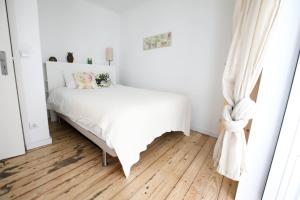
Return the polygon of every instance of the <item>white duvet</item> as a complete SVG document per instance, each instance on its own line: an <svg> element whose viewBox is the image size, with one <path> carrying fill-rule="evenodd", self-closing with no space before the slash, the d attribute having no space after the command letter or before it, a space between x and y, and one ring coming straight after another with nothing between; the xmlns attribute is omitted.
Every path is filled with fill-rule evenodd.
<svg viewBox="0 0 300 200"><path fill-rule="evenodd" d="M65 87L56 89L51 92L48 101L48 107L56 112L61 113L67 116L72 120L90 131L105 141L110 148L114 149L121 163L124 172L127 178L129 175L131 166L139 160L139 156L142 151L146 150L148 144L161 135L166 132L173 131L182 131L185 135L189 135L190 129L190 104L186 97L175 94L135 88L116 85L108 88L94 89L69 89Z"/></svg>

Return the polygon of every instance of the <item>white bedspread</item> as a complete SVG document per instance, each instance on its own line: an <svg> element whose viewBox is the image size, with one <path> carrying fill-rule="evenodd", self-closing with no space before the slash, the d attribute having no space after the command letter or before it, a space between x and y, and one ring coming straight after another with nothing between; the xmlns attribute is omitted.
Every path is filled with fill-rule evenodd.
<svg viewBox="0 0 300 200"><path fill-rule="evenodd" d="M62 88L58 88L52 91L48 99L48 108L65 115L75 122L92 132L105 141L110 148L114 149L121 163L124 172L127 178L129 175L131 166L139 160L139 156L155 138L166 132L173 131L181 131L188 136L190 131L190 118L191 114L189 101L184 96L175 94L135 88L116 85L109 88L95 89L86 90Z"/></svg>

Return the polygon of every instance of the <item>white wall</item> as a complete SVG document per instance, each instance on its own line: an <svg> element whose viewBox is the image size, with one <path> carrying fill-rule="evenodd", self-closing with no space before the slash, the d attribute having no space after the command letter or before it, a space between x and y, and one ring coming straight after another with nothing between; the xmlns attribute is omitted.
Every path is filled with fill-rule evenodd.
<svg viewBox="0 0 300 200"><path fill-rule="evenodd" d="M74 52L75 63L86 63L88 57L93 57L93 63L106 64L105 57L105 47L114 47L114 60L113 65L118 66L119 58L120 34L120 20L119 15L111 11L84 0L38 0L40 26L41 38L42 54L44 63L51 56L55 56L60 61L66 61L67 52Z"/></svg>
<svg viewBox="0 0 300 200"><path fill-rule="evenodd" d="M37 5L36 0L18 1L20 0L9 0L7 2L9 19L12 43L14 58L18 89L20 100L20 105L25 141L27 149L30 149L39 146L51 143L52 141L49 133L46 109L42 62L41 57L40 38ZM26 53L26 57L19 56L21 52Z"/></svg>
<svg viewBox="0 0 300 200"><path fill-rule="evenodd" d="M121 47L120 82L127 85L138 87L148 88L181 93L189 97L192 103L192 129L217 137L219 128L219 120L224 102L221 91L221 79L231 38L231 22L234 0L211 0L207 1L203 0L152 0L135 7L121 14ZM172 47L143 51L143 38L149 36L166 32L171 31L173 35Z"/></svg>
<svg viewBox="0 0 300 200"><path fill-rule="evenodd" d="M300 4L300 0L287 0L282 2L282 6L279 13L277 23L276 23L267 48L265 58L261 63L264 67L257 100L257 113L253 121L248 143L247 158L247 172L240 181L238 188L236 199L241 200L252 200L261 199L263 194L265 185L274 153L283 118L285 111L288 98L300 48L300 11L299 13ZM277 186L273 185L264 198L265 200L273 199Z"/></svg>

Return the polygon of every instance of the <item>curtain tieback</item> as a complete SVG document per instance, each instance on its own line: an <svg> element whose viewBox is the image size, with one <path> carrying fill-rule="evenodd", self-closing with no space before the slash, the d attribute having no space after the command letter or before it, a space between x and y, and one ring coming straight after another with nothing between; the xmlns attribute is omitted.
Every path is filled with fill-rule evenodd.
<svg viewBox="0 0 300 200"><path fill-rule="evenodd" d="M247 125L248 121L248 120L252 118L254 113L255 102L253 101L249 98L244 98L239 101L239 102L232 106L233 105L227 105L224 107L223 114L223 120L226 131L231 132L238 132L243 131L243 128Z"/></svg>

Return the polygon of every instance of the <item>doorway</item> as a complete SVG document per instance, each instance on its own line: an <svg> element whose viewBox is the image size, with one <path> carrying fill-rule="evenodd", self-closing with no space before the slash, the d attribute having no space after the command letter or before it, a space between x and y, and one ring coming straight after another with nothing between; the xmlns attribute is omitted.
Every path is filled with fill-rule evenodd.
<svg viewBox="0 0 300 200"><path fill-rule="evenodd" d="M19 106L18 96L14 66L12 52L8 20L7 15L7 9L5 0L0 0L0 61L1 65L0 74L0 160L11 157L23 154L25 153L25 149L23 136L22 125Z"/></svg>

